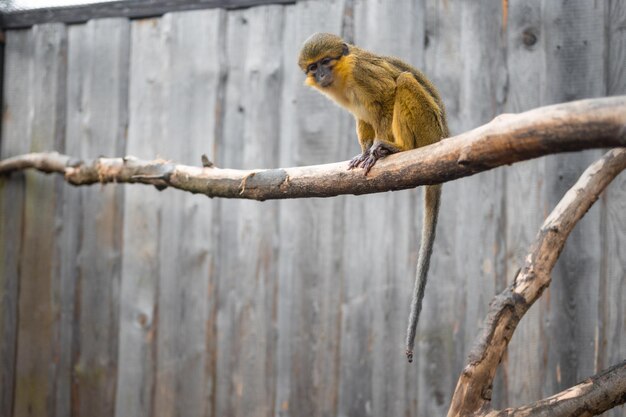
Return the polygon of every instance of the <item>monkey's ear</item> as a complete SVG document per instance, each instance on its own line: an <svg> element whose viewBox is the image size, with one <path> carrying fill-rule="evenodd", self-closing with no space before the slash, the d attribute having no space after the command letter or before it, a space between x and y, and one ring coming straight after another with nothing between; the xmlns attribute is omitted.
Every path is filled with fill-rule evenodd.
<svg viewBox="0 0 626 417"><path fill-rule="evenodd" d="M342 48L342 54L345 56L349 54L349 48L347 44L345 43L343 43L342 46L343 50Z"/></svg>

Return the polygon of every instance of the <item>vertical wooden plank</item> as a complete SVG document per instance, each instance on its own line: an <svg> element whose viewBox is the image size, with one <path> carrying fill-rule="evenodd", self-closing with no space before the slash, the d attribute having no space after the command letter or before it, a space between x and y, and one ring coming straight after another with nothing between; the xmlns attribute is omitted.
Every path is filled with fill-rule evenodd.
<svg viewBox="0 0 626 417"><path fill-rule="evenodd" d="M276 322L278 279L278 202L222 201L220 209L219 265L218 356L222 358L217 365L217 398L216 415L251 416L270 416L274 414L274 401L276 397ZM269 6L228 13L226 46L229 76L224 99L224 123L218 151L220 165L239 168L276 167L278 162L282 76L282 42L284 15L283 6Z"/></svg>
<svg viewBox="0 0 626 417"><path fill-rule="evenodd" d="M55 328L58 324L59 302L59 268L57 257L60 249L58 240L62 215L58 199L63 179L28 173L26 177L22 237L19 268L20 272L18 346L15 369L14 416L37 416L54 415L56 374L55 356L58 348L55 344ZM28 136L19 138L30 144L29 151L34 152L55 149L62 150L65 113L66 35L64 25L53 24L32 27L32 47L22 52L33 54L28 58L30 67L23 68L28 86L27 122L31 125Z"/></svg>
<svg viewBox="0 0 626 417"><path fill-rule="evenodd" d="M624 29L626 22L626 5L623 0L610 0L609 5L606 9L606 25L608 34L607 45L607 94L612 95L621 95L626 93L626 53L626 32Z"/></svg>
<svg viewBox="0 0 626 417"><path fill-rule="evenodd" d="M22 235L25 178L23 174L16 174L0 180L0 348L0 415L12 416L14 390L15 362L17 345L18 313L19 264ZM32 85L28 82L32 68L33 37L31 31L23 30L6 32L6 67L4 77L5 92L3 99L1 156L4 158L28 152L30 148Z"/></svg>
<svg viewBox="0 0 626 417"><path fill-rule="evenodd" d="M415 365L407 365L404 353L404 339L414 275L419 236L416 228L422 213L421 192L409 191L357 197L347 196L345 206L343 236L343 254L344 284L342 306L339 415L411 415L416 413L417 387L417 374ZM354 42L359 46L383 55L394 55L418 67L423 66L424 4L410 0L391 3L379 2L356 2L354 6ZM349 152L345 157L351 157L360 151L355 133L354 121L350 116L349 125Z"/></svg>
<svg viewBox="0 0 626 417"><path fill-rule="evenodd" d="M61 188L63 191L58 193L62 211L61 230L57 239L59 247L59 254L56 261L59 265L59 278L56 292L59 305L58 322L55 328L55 353L54 359L56 371L55 376L55 402L54 415L59 416L71 415L74 367L74 352L76 323L75 319L76 281L78 273L77 259L80 242L80 224L79 220L81 211L80 196L78 190L63 184Z"/></svg>
<svg viewBox="0 0 626 417"><path fill-rule="evenodd" d="M150 190L136 195L128 195L125 212L125 243L136 250L128 250L124 261L121 359L130 366L119 379L120 390L126 387L116 406L116 415L211 415L211 393L214 389L211 366L214 349L208 335L211 331L213 290L212 276L214 257L214 201L166 189L162 195ZM219 81L219 49L221 10L172 14L160 19L133 22L133 54L131 62L131 120L129 132L129 154L147 153L154 156L160 155L189 164L198 164L202 153L209 153L215 147L207 132L215 131L215 120L218 112L216 94Z"/></svg>
<svg viewBox="0 0 626 417"><path fill-rule="evenodd" d="M294 286L298 281L295 274L295 268L291 260L295 254L296 246L292 244L292 239L284 240L284 234L286 230L295 230L296 224L296 217L285 210L285 202L280 201L279 206L279 240L277 321L278 337L276 355L276 390L274 404L274 415L283 417L291 415L290 408L291 391L295 380L292 370L292 346L293 332L297 330L292 327L292 319L296 304L292 297L294 293ZM279 165L292 161L295 155L296 141L292 139L297 137L298 131L298 125L294 118L296 114L298 93L301 87L301 72L297 71L297 56L300 39L295 38L297 27L297 10L295 5L284 7L283 52L283 85L281 99L280 113L290 117L281 117L279 143Z"/></svg>
<svg viewBox="0 0 626 417"><path fill-rule="evenodd" d="M338 414L341 307L343 274L341 261L342 251L344 198L327 199L306 199L280 202L280 247L278 325L277 377L279 381L275 406L277 415L290 415L317 416ZM316 31L325 31L341 34L346 1L339 0L324 2L298 2L287 15L284 52L285 80L282 109L280 166L315 164L347 159L349 155L348 147L352 145L348 132L353 129L348 115L321 95L303 86L304 75L297 68L297 58L300 47L306 38Z"/></svg>
<svg viewBox="0 0 626 417"><path fill-rule="evenodd" d="M73 412L79 415L108 416L113 414L115 402L118 340L119 286L121 263L123 188L114 186L82 188L78 190L80 211L76 213L81 244L77 257L76 307L74 312L75 324ZM99 155L115 156L123 155L126 143L128 78L129 24L128 19L103 19L90 21L85 25L69 27L69 70L67 143L68 153L80 158L93 158Z"/></svg>
<svg viewBox="0 0 626 417"><path fill-rule="evenodd" d="M543 41L541 0L533 0L525 2L509 2L507 29L507 64L509 87L505 111L517 113L541 106L542 86L538 81L544 77L544 58ZM508 284L522 264L532 241L545 216L544 187L549 179L545 177L545 158L506 166L506 186L504 196L506 200L506 270L504 278ZM494 390L494 405L498 407L522 405L541 398L543 384L546 378L545 363L545 330L545 316L548 312L548 297L544 297L527 313L515 332L502 368L502 389Z"/></svg>
<svg viewBox="0 0 626 417"><path fill-rule="evenodd" d="M212 375L206 374L211 352L207 347L207 328L211 321L212 303L212 272L215 254L214 238L215 234L214 217L217 202L200 195L192 195L174 190L164 190L163 195L159 240L158 323L156 354L157 365L154 412L156 416L190 416L207 415L210 406L207 402L213 386ZM215 128L216 100L217 86L220 80L218 55L221 12L217 9L198 12L168 14L162 18L161 39L166 50L161 60L164 81L161 99L163 104L163 135L158 145L158 151L169 158L187 164L199 165L201 153L209 153L215 146L212 134Z"/></svg>
<svg viewBox="0 0 626 417"><path fill-rule="evenodd" d="M456 181L444 185L428 285L420 320L415 359L418 366L418 390L417 410L413 415L442 415L446 413L451 393L467 354L466 331L475 332L465 328L464 312L467 307L466 288L463 282L469 275L459 263L458 252L467 251L468 247L478 246L456 238L466 226L459 221L459 212L468 204L466 199L460 204L458 197L462 193L463 185ZM452 136L463 131L461 102L462 74L465 63L460 41L462 37L462 2L455 1L445 2L425 0L424 71L438 88L445 106Z"/></svg>
<svg viewBox="0 0 626 417"><path fill-rule="evenodd" d="M599 318L596 365L596 369L604 369L626 357L626 288L626 251L622 248L626 247L626 175L622 172L606 190L602 203L603 227L601 231L602 249L602 271L600 279L598 304ZM611 0L607 9L607 70L607 95L626 94L626 25L626 2L619 0ZM609 417L621 417L625 411L623 406L606 413Z"/></svg>
<svg viewBox="0 0 626 417"><path fill-rule="evenodd" d="M154 398L156 363L156 334L158 323L158 309L157 302L159 258L159 240L162 217L163 195L153 188L143 187L129 187L125 194L123 221L123 254L120 290L119 363L115 409L115 416L131 416L146 417L154 415ZM161 154L160 145L163 141L163 104L161 98L163 86L162 62L165 52L161 37L161 19L147 19L134 21L131 25L131 41L129 100L129 117L127 154L147 159Z"/></svg>
<svg viewBox="0 0 626 417"><path fill-rule="evenodd" d="M502 194L505 178L503 168L458 181L453 188L454 202L450 202L456 209L454 236L457 242L454 248L456 289L456 300L461 309L456 309L456 321L460 324L457 349L460 345L463 353L457 350L458 359L462 360L452 372L454 376L444 393L445 398L450 398L458 375L475 340L487 312L489 303L497 289L502 289L506 280L504 273L504 254L505 250ZM466 131L486 123L502 111L506 97L507 77L503 63L505 56L503 2L481 1L482 2L463 2L461 9L460 47L463 62L460 83L458 122L458 132Z"/></svg>
<svg viewBox="0 0 626 417"><path fill-rule="evenodd" d="M239 355L248 354L254 347L240 345L239 334L239 321L247 318L239 301L236 282L243 267L231 254L238 246L238 220L241 214L241 202L225 200L219 202L219 245L217 249L217 301L218 299L216 328L217 344L216 383L214 411L216 416L240 413L240 407L249 405L243 397L243 383L241 373L236 362L245 358ZM249 22L245 11L227 12L225 24L224 55L227 78L223 88L221 129L217 144L215 158L218 165L237 168L243 165L243 150L246 144L243 142L244 128L246 124L246 109L243 102L246 96L243 86L246 78L245 69L245 58L248 52L250 32ZM249 312L251 306L246 306Z"/></svg>
<svg viewBox="0 0 626 417"><path fill-rule="evenodd" d="M600 270L600 209L596 204L572 232L552 274L553 283L550 288L550 302L546 337L548 342L547 375L543 396L559 391L594 373L596 328L598 320L598 293ZM606 3L581 0L544 2L542 12L545 54L545 77L542 92L542 104L601 96L606 92L604 7ZM590 163L600 155L600 150L546 158L546 211L550 210Z"/></svg>
<svg viewBox="0 0 626 417"><path fill-rule="evenodd" d="M460 191L456 194L457 224L456 237L459 241L456 251L458 288L465 294L464 307L460 318L464 336L465 353L471 348L488 309L489 302L495 294L499 279L506 280L497 273L502 271L501 259L503 231L500 226L502 213L502 193L504 178L503 170L498 169L459 181ZM461 47L463 59L463 70L460 88L460 131L466 131L486 123L502 111L507 81L504 66L502 2L465 2L462 8ZM484 16L494 17L485 22ZM477 246L470 242L481 242Z"/></svg>

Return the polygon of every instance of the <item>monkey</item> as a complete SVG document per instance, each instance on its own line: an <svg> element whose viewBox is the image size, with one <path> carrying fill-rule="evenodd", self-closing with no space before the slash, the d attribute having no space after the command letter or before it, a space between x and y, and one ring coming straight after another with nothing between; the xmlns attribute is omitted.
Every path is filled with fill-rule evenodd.
<svg viewBox="0 0 626 417"><path fill-rule="evenodd" d="M350 160L348 169L362 168L366 176L378 160L394 153L433 144L449 136L449 132L444 105L436 88L420 71L397 58L377 55L346 42L339 36L327 33L315 33L304 42L297 63L306 75L305 84L316 89L352 113L356 122L356 131L362 152ZM412 363L417 323L421 309L433 246L441 196L441 184L425 186L423 224L406 338L406 354L408 361Z"/></svg>

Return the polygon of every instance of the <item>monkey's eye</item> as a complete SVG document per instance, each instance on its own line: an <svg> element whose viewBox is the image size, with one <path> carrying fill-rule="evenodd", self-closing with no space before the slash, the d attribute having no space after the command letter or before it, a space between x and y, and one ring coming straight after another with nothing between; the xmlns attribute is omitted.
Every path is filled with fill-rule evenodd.
<svg viewBox="0 0 626 417"><path fill-rule="evenodd" d="M329 64L331 61L331 59L329 58L324 58L321 62L321 64L325 66Z"/></svg>
<svg viewBox="0 0 626 417"><path fill-rule="evenodd" d="M317 63L312 63L314 64L310 64L307 69L308 69L309 72L315 72L317 69Z"/></svg>

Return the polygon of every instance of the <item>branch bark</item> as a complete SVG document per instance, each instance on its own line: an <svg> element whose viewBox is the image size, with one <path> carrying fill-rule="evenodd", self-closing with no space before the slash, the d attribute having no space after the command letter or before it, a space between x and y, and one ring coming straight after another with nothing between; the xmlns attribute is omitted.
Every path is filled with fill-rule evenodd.
<svg viewBox="0 0 626 417"><path fill-rule="evenodd" d="M0 162L0 174L31 168L64 174L67 181L75 185L115 182L152 184L163 188L168 186L195 193L201 193L211 197L242 198L259 200L312 197L328 197L343 194L362 194L413 188L421 185L442 183L508 164L549 154L594 148L626 146L626 96L586 100L540 108L516 115L501 115L486 125L429 146L392 155L378 162L366 177L360 169L347 171L348 162L312 166L258 170L219 169L206 162L203 167L185 166L162 160L146 161L131 157L121 158L101 158L85 162L55 153L29 154L10 158Z"/></svg>
<svg viewBox="0 0 626 417"><path fill-rule="evenodd" d="M626 167L626 147L611 150L585 170L577 182L566 194L544 222L530 249L523 267L518 273L512 285L493 299L481 334L468 358L468 362L459 379L452 400L448 417L458 416L481 415L490 408L493 378L511 339L517 325L523 316L551 282L551 271L563 248L566 240L574 226L584 215L597 199L606 186ZM599 382L595 388L601 392L599 404L594 410L601 412L615 406L616 394L623 403L626 399L623 389L615 391ZM525 415L539 415L550 403L556 411L559 407L560 401L545 402L537 404L537 409L527 409ZM585 390L569 391L569 395L584 397ZM624 371L620 370L620 375L624 376ZM621 387L626 382L620 380Z"/></svg>
<svg viewBox="0 0 626 417"><path fill-rule="evenodd" d="M550 397L525 406L490 412L484 417L564 417L597 415L626 402L626 360L586 380L581 383Z"/></svg>

